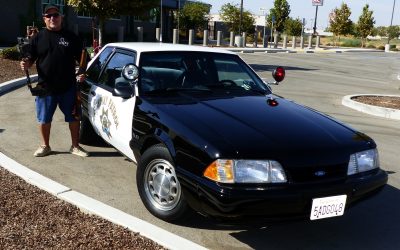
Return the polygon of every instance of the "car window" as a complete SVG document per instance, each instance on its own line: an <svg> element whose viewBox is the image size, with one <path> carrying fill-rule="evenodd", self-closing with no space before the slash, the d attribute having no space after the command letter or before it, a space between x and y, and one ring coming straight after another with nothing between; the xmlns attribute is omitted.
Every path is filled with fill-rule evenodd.
<svg viewBox="0 0 400 250"><path fill-rule="evenodd" d="M129 63L134 63L134 56L130 54L120 53L122 52L116 52L109 61L102 73L98 82L100 84L112 89L114 88L116 83L119 82L124 82L128 83L128 81L123 77L121 73L124 66Z"/></svg>
<svg viewBox="0 0 400 250"><path fill-rule="evenodd" d="M235 89L239 91L249 91L253 90L261 92L268 92L268 91L261 79L237 56L228 54L200 52L187 52L174 51L170 52L150 52L142 53L140 60L140 70L139 91L146 93L167 90L175 90L179 89L186 90L216 90L221 89L230 90Z"/></svg>
<svg viewBox="0 0 400 250"><path fill-rule="evenodd" d="M91 65L89 69L87 71L87 79L93 81L93 82L97 81L101 72L102 67L104 66L112 52L114 48L110 47L106 47L97 58Z"/></svg>
<svg viewBox="0 0 400 250"><path fill-rule="evenodd" d="M217 69L219 82L220 81L230 80L240 84L244 81L242 80L246 80L251 81L250 77L248 73L242 69L238 62L230 60L224 59L218 59L214 61Z"/></svg>

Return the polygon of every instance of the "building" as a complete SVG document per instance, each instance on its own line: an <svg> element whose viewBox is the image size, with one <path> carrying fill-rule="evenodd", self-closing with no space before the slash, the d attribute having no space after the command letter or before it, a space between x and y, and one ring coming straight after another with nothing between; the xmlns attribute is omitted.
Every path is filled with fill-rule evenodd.
<svg viewBox="0 0 400 250"><path fill-rule="evenodd" d="M217 33L218 31L222 31L223 35L223 37L229 37L230 33L229 28L224 22L221 18L219 14L213 14L209 15L209 21L208 25L210 33L210 39L216 39ZM258 37L261 38L265 35L269 37L270 29L266 24L266 16L264 15L253 15L254 19L255 19L255 23L254 27L257 32ZM240 34L236 34L234 35L238 35Z"/></svg>
<svg viewBox="0 0 400 250"><path fill-rule="evenodd" d="M0 45L5 46L11 46L16 44L17 38L26 35L27 26L35 26L40 29L43 25L42 16L43 10L47 4L57 5L64 14L64 24L66 28L74 31L87 41L90 46L93 38L97 37L97 21L95 17L90 16L90 13L78 13L71 7L66 5L67 0L13 0L11 1L2 1L2 5L0 9L0 22L4 25L0 25ZM155 31L162 23L162 33L163 41L172 41L172 31L174 27L174 17L173 12L184 6L187 0L161 0L162 6L162 21L160 22L159 15L151 18L157 11L154 9L149 11L147 21L142 21L139 17L131 16L120 16L107 20L104 27L104 41L109 42L120 41L121 39L125 41L135 41L137 38L137 27L143 27L144 33L143 37L144 41L155 41Z"/></svg>

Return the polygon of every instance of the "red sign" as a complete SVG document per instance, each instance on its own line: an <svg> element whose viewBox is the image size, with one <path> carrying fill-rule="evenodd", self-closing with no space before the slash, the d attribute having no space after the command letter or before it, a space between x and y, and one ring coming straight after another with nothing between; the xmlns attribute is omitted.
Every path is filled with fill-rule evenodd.
<svg viewBox="0 0 400 250"><path fill-rule="evenodd" d="M323 6L323 0L312 0L312 5L315 6Z"/></svg>

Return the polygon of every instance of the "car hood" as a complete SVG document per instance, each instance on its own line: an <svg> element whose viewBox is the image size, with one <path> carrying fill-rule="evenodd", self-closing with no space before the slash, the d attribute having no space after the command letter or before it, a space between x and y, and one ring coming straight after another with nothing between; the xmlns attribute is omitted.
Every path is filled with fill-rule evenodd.
<svg viewBox="0 0 400 250"><path fill-rule="evenodd" d="M169 121L174 120L171 124L166 125L188 141L192 138L202 138L201 142L190 142L205 145L197 145L200 147L213 149L212 154L218 157L252 158L257 159L262 158L287 159L291 157L294 161L303 158L310 158L310 154L315 154L321 158L331 159L334 154L337 159L337 155L344 155L347 161L350 153L367 149L375 146L372 140L368 137L331 118L316 111L293 102L273 95L237 96L226 98L197 97L184 95L177 97L169 97L167 102L158 103L153 101L154 112L167 116ZM277 105L270 105L268 100L274 100Z"/></svg>

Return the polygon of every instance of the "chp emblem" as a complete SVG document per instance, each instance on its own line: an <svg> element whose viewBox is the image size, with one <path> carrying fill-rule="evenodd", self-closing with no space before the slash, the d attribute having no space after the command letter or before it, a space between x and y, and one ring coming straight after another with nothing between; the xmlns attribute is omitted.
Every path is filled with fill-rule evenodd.
<svg viewBox="0 0 400 250"><path fill-rule="evenodd" d="M118 129L119 123L118 115L117 114L115 105L111 98L110 98L106 96L101 96L94 100L93 115L95 117L99 116L101 127L102 127L101 131L102 131L106 134L108 138L112 138L111 131L111 125L113 124L115 127L115 129ZM101 110L101 112L99 115L99 110Z"/></svg>

